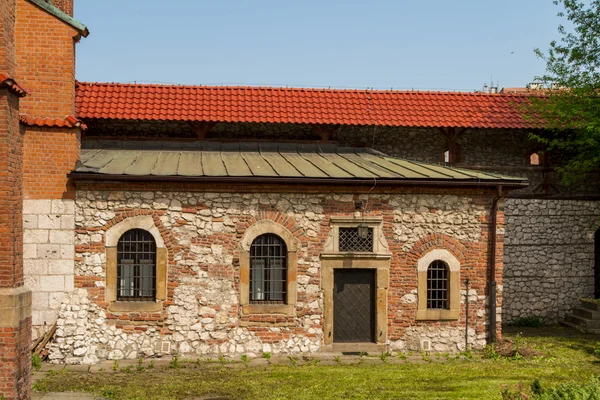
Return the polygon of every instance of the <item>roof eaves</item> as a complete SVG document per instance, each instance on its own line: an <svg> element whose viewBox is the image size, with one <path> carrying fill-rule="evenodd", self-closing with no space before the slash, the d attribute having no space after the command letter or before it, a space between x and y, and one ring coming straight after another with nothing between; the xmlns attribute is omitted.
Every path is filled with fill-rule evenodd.
<svg viewBox="0 0 600 400"><path fill-rule="evenodd" d="M27 89L17 83L15 79L10 76L6 74L0 73L0 87L5 87L13 92L18 95L16 96L23 97L30 93Z"/></svg>
<svg viewBox="0 0 600 400"><path fill-rule="evenodd" d="M87 125L77 118L73 116L68 116L62 119L60 118L53 119L51 118L32 118L26 115L20 115L19 117L22 124L29 126L47 127L68 128L79 128L82 130L87 130Z"/></svg>
<svg viewBox="0 0 600 400"><path fill-rule="evenodd" d="M169 182L188 183L251 184L298 184L363 186L372 184L374 180L363 178L332 178L282 177L232 176L189 176L171 175L167 176L145 175L105 174L96 172L90 168L80 168L71 172L67 176L80 181L132 182ZM451 187L458 188L462 187L479 188L502 186L506 189L521 189L528 186L528 181L502 178L481 180L466 179L403 179L377 179L378 185L385 186L415 186L438 187Z"/></svg>
<svg viewBox="0 0 600 400"><path fill-rule="evenodd" d="M82 23L78 21L64 12L58 8L48 3L44 0L27 0L36 5L59 19L79 32L83 37L87 37L89 35L89 31L87 27Z"/></svg>

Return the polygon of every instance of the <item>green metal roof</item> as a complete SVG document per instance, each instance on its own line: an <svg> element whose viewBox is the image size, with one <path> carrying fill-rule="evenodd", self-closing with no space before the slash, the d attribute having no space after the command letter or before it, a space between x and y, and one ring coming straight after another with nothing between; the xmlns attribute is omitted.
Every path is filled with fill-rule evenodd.
<svg viewBox="0 0 600 400"><path fill-rule="evenodd" d="M89 35L89 31L87 27L83 24L64 12L58 8L49 3L44 0L27 0L36 5L59 19L79 32L83 37L87 37Z"/></svg>
<svg viewBox="0 0 600 400"><path fill-rule="evenodd" d="M484 182L512 186L526 186L526 179L430 164L390 157L369 148L339 147L329 144L265 143L170 142L84 141L80 162L72 176L84 176L175 177L189 178L212 177L222 177L286 179L334 180L342 182L382 180L389 183L403 181L452 182L469 182L476 184Z"/></svg>

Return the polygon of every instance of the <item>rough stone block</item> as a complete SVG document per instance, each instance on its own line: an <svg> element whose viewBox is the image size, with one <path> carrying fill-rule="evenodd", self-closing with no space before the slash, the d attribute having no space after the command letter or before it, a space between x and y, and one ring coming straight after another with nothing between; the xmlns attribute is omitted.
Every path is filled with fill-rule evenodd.
<svg viewBox="0 0 600 400"><path fill-rule="evenodd" d="M60 231L50 231L49 238L50 236L50 243L61 244L74 244L74 232L72 231L67 230L63 231L62 230Z"/></svg>
<svg viewBox="0 0 600 400"><path fill-rule="evenodd" d="M74 260L50 260L48 263L48 273L52 275L68 275L74 273Z"/></svg>
<svg viewBox="0 0 600 400"><path fill-rule="evenodd" d="M35 310L44 310L48 309L49 305L49 298L48 293L41 292L37 291L33 291L32 294L32 309Z"/></svg>
<svg viewBox="0 0 600 400"><path fill-rule="evenodd" d="M74 275L72 274L70 275L68 275L64 276L64 287L66 292L70 292L74 290Z"/></svg>
<svg viewBox="0 0 600 400"><path fill-rule="evenodd" d="M62 215L61 218L61 223L60 225L61 229L74 229L75 227L75 219L74 215Z"/></svg>
<svg viewBox="0 0 600 400"><path fill-rule="evenodd" d="M67 214L72 215L74 214L74 201L72 200L52 200L51 211L53 213L65 215Z"/></svg>
<svg viewBox="0 0 600 400"><path fill-rule="evenodd" d="M38 218L38 228L45 229L60 229L61 227L61 216L57 214L50 214L48 215L39 215Z"/></svg>
<svg viewBox="0 0 600 400"><path fill-rule="evenodd" d="M51 309L59 309L61 304L63 300L66 295L66 293L62 292L57 292L55 293L49 293L48 300L48 307Z"/></svg>
<svg viewBox="0 0 600 400"><path fill-rule="evenodd" d="M48 273L48 260L32 259L25 259L24 262L24 274L27 276L32 275L38 275L36 276L44 275Z"/></svg>
<svg viewBox="0 0 600 400"><path fill-rule="evenodd" d="M26 229L34 229L38 228L38 216L36 215L24 215L23 218L23 228Z"/></svg>
<svg viewBox="0 0 600 400"><path fill-rule="evenodd" d="M35 244L25 244L23 247L23 258L26 259L33 259L37 258L37 245Z"/></svg>
<svg viewBox="0 0 600 400"><path fill-rule="evenodd" d="M61 258L60 251L60 245L50 244L38 244L37 247L37 259L57 259Z"/></svg>
<svg viewBox="0 0 600 400"><path fill-rule="evenodd" d="M40 276L40 290L46 292L56 292L65 290L65 279L63 275L49 275L45 276Z"/></svg>
<svg viewBox="0 0 600 400"><path fill-rule="evenodd" d="M34 275L30 275L26 273L25 272L24 281L24 285L25 287L33 292L41 290L40 289L40 276Z"/></svg>
<svg viewBox="0 0 600 400"><path fill-rule="evenodd" d="M73 245L61 245L60 248L60 258L65 259L73 259L75 254L74 247Z"/></svg>
<svg viewBox="0 0 600 400"><path fill-rule="evenodd" d="M32 325L44 326L42 325L50 326L54 324L58 318L58 311L52 310L47 310L43 311L37 310L32 311Z"/></svg>
<svg viewBox="0 0 600 400"><path fill-rule="evenodd" d="M49 231L44 229L28 229L24 231L24 238L23 240L24 244L37 243L39 244L48 243Z"/></svg>
<svg viewBox="0 0 600 400"><path fill-rule="evenodd" d="M50 214L52 209L51 204L52 200L23 200L23 214Z"/></svg>

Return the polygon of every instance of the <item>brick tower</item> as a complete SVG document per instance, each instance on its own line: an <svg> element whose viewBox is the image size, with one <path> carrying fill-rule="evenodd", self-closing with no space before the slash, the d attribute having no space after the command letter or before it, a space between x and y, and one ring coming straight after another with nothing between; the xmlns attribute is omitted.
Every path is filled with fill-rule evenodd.
<svg viewBox="0 0 600 400"><path fill-rule="evenodd" d="M72 261L52 264L56 273L60 268L62 284L56 286L64 290L72 276L73 232L69 218L52 221L53 212L63 215L73 208L69 201L73 196L65 174L73 167L79 153L78 141L80 124L74 116L75 64L74 44L88 33L86 28L72 18L73 0L50 1L36 0L2 0L0 6L0 397L7 399L30 399L30 382L32 326L32 306L38 302L47 307L43 300L50 297L48 290L52 282L44 282L44 274L37 279L27 272L34 266L44 265L46 247L37 245L58 245L59 253ZM31 221L24 220L23 208L35 208L36 224L49 227L31 233ZM32 241L31 236L36 237L36 248L23 245ZM39 265L24 260L24 249L26 259L35 259ZM62 227L70 227L69 233L63 232Z"/></svg>

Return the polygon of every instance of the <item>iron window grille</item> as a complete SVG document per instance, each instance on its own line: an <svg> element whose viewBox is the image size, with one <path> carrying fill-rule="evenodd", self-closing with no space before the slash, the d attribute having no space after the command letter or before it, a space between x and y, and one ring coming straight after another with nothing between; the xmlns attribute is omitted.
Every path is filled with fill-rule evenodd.
<svg viewBox="0 0 600 400"><path fill-rule="evenodd" d="M150 233L141 229L133 229L124 233L119 240L117 247L117 301L154 301L156 293L156 244L154 239Z"/></svg>
<svg viewBox="0 0 600 400"><path fill-rule="evenodd" d="M339 227L338 246L338 250L345 252L373 252L373 228L367 228L367 236L362 238L359 235L359 227Z"/></svg>
<svg viewBox="0 0 600 400"><path fill-rule="evenodd" d="M255 239L252 244L250 250L250 303L255 304L283 304L286 302L287 288L287 250L285 242L279 236L272 234L263 234Z"/></svg>
<svg viewBox="0 0 600 400"><path fill-rule="evenodd" d="M449 270L448 266L444 261L436 260L429 265L427 272L427 309L449 309L448 293L449 279Z"/></svg>

